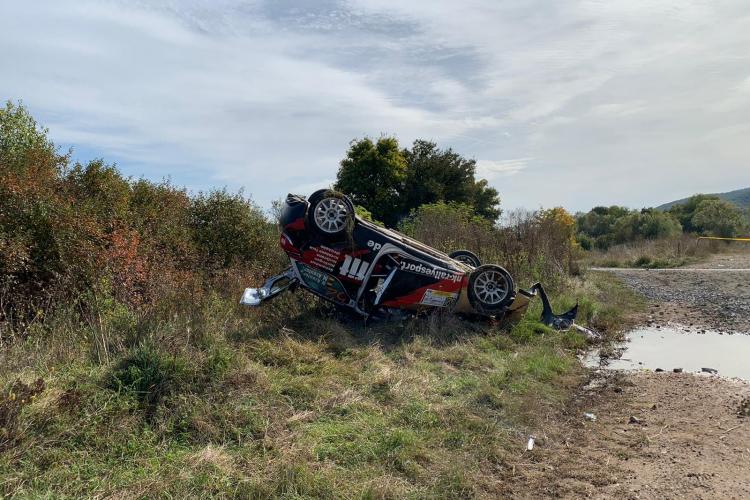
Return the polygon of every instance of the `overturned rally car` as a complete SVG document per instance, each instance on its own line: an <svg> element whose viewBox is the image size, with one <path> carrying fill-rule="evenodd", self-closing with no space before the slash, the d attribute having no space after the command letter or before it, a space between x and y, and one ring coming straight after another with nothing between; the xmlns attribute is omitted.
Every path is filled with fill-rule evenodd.
<svg viewBox="0 0 750 500"><path fill-rule="evenodd" d="M290 258L291 266L282 274L269 278L261 288L246 288L240 303L250 306L257 306L285 291L300 286L340 307L349 309L366 318L404 310L417 311L432 308L443 308L459 313L506 319L517 319L525 312L532 296L541 295L544 307L542 322L557 328L567 328L573 324L577 306L563 315L553 315L542 286L537 283L528 290L516 289L513 278L503 267L493 264L482 264L476 255L466 250L458 250L448 255L395 231L378 226L357 216L351 200L341 193L325 189L314 192L309 198L289 194L282 209L279 222L281 227L280 246Z"/></svg>

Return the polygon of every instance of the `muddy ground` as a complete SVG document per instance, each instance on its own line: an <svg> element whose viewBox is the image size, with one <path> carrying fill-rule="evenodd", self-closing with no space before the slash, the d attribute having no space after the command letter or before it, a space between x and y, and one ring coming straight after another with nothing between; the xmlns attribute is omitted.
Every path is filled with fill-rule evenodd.
<svg viewBox="0 0 750 500"><path fill-rule="evenodd" d="M546 424L535 431L537 441L532 451L520 451L508 471L507 495L518 498L559 497L564 498L750 498L750 382L683 373L623 372L595 370L571 403L560 412L549 415ZM720 255L690 270L659 271L619 270L615 271L624 282L644 294L651 303L645 320L655 325L677 322L691 328L750 334L750 272L721 269L750 269L750 251L744 254ZM584 413L596 415L595 421L585 417Z"/></svg>

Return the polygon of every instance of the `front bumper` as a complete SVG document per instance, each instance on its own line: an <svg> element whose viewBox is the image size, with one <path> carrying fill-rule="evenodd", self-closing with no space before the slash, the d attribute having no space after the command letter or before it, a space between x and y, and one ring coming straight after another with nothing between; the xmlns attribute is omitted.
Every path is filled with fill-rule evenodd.
<svg viewBox="0 0 750 500"><path fill-rule="evenodd" d="M293 269L290 267L282 273L267 279L263 286L259 288L246 288L240 301L241 305L256 307L260 305L264 301L272 299L288 289L293 288L297 285L298 280L294 273Z"/></svg>

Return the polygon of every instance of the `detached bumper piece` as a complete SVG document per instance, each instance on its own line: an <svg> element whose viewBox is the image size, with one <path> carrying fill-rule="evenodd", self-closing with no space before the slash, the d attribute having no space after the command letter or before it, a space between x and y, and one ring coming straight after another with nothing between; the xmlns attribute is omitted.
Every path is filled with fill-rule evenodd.
<svg viewBox="0 0 750 500"><path fill-rule="evenodd" d="M275 297L288 289L292 289L297 285L298 280L291 267L282 273L267 279L263 286L259 288L246 288L239 303L242 305L255 307L261 305L262 302L269 300Z"/></svg>
<svg viewBox="0 0 750 500"><path fill-rule="evenodd" d="M568 311L561 314L554 314L548 297L541 283L536 282L526 293L534 296L539 295L542 302L543 308L542 314L540 320L543 324L557 330L567 330L571 329L582 333L592 340L600 339L602 337L599 333L575 323L575 321L578 311L578 303Z"/></svg>

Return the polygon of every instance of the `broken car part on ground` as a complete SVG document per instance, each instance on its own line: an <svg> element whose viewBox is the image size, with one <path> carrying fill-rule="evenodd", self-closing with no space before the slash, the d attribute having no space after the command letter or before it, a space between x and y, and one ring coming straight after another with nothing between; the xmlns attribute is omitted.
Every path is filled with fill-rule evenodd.
<svg viewBox="0 0 750 500"><path fill-rule="evenodd" d="M553 315L542 285L537 283L528 290L517 288L511 275L501 266L494 264L482 264L477 256L467 250L459 250L448 255L393 230L384 228L356 216L354 206L348 196L325 188L315 192L308 198L290 194L286 198L279 220L281 229L280 246L290 258L291 266L279 275L269 278L261 288L247 288L240 303L250 306L257 306L285 291L300 286L340 307L353 311L366 318L376 315L388 315L397 311L418 311L431 308L444 308L454 312L511 320L520 318L527 309L530 299L539 294L545 306L541 321L556 328L572 327L578 306L561 315Z"/></svg>

